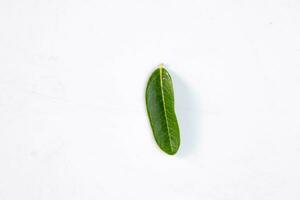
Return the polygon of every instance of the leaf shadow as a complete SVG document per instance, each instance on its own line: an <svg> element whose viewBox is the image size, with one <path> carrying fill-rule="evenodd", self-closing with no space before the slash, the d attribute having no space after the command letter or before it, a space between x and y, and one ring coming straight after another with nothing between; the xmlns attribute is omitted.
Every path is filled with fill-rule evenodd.
<svg viewBox="0 0 300 200"><path fill-rule="evenodd" d="M180 129L181 143L179 150L176 155L179 157L185 157L191 154L196 151L199 146L200 137L199 132L199 127L201 123L201 118L199 115L198 109L199 101L197 100L195 92L175 73L173 71L169 70L171 74L173 80L175 100L175 110Z"/></svg>

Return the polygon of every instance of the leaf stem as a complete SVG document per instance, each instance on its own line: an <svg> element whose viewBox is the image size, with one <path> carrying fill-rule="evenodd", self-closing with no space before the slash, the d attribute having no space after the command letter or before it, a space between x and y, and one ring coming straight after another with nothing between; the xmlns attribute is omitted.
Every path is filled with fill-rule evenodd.
<svg viewBox="0 0 300 200"><path fill-rule="evenodd" d="M157 66L160 68L164 68L164 64L162 63Z"/></svg>

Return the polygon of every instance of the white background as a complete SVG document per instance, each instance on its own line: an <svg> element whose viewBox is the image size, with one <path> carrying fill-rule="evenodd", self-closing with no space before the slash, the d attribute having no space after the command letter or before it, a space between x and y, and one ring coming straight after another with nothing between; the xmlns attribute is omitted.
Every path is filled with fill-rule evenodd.
<svg viewBox="0 0 300 200"><path fill-rule="evenodd" d="M153 0L0 0L0 200L108 200L119 199L138 200L142 199L203 200L300 200L300 194L300 0L233 0L229 1L205 0L168 1ZM153 70L162 61L173 76L176 99L176 108L181 130L182 144L177 156L169 156L160 151L153 139L146 113L144 96L146 81Z"/></svg>

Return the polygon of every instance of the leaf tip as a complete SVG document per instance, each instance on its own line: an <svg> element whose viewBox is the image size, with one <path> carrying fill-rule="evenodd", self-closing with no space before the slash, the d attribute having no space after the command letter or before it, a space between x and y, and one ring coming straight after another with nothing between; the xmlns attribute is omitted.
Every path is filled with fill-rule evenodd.
<svg viewBox="0 0 300 200"><path fill-rule="evenodd" d="M179 150L174 150L176 151L166 151L164 152L171 156L174 156L177 152Z"/></svg>

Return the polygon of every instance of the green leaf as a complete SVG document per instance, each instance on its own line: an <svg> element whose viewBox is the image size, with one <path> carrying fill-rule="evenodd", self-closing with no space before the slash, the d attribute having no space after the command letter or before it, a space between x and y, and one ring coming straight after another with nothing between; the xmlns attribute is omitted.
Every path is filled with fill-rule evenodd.
<svg viewBox="0 0 300 200"><path fill-rule="evenodd" d="M174 105L174 94L172 80L170 75L161 63L157 69L153 72L148 81L146 91L146 104L148 115L153 133L155 139L158 145L162 150L168 154L173 155L177 152L180 144L180 137L179 128L175 112Z"/></svg>

